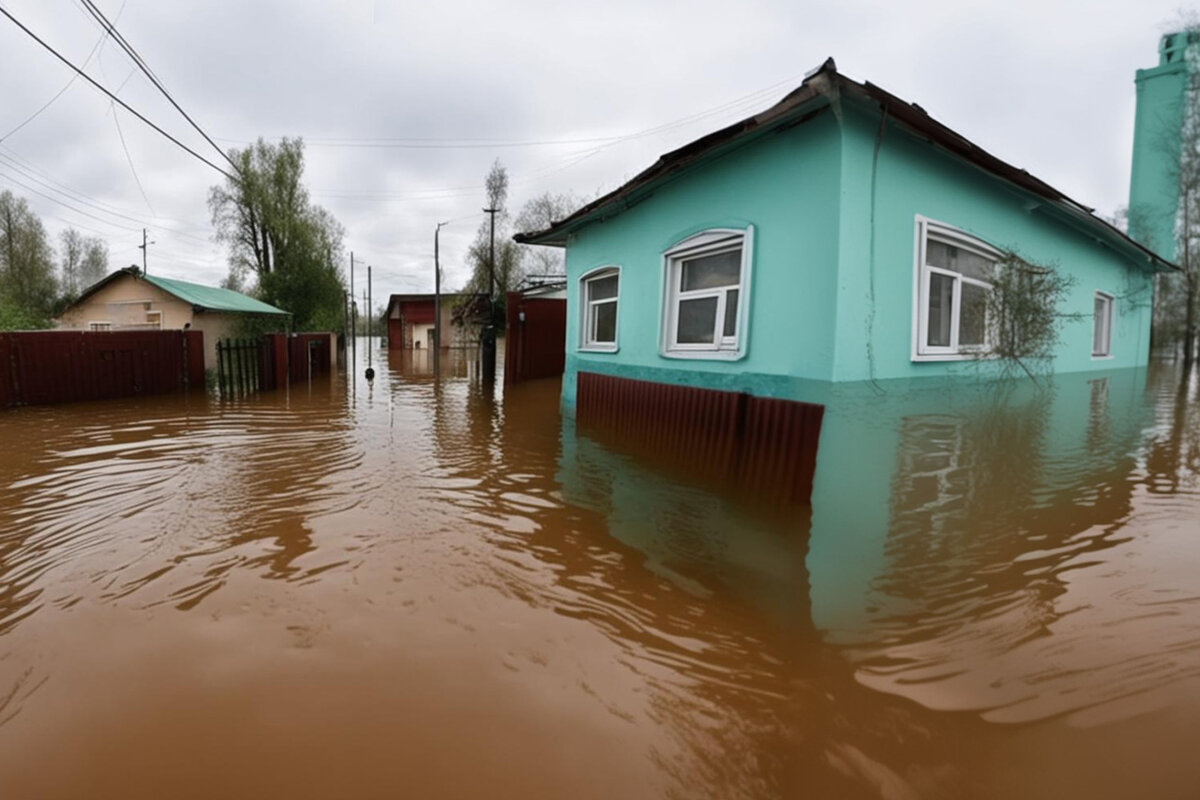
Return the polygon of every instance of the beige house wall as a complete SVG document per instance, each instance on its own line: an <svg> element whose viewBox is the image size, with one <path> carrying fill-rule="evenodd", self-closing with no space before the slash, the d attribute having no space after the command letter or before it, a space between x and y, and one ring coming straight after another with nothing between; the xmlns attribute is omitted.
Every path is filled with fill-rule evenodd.
<svg viewBox="0 0 1200 800"><path fill-rule="evenodd" d="M217 345L218 341L235 335L235 329L241 315L209 311L195 314L192 323L191 329L201 331L204 336L204 361L206 369L217 369Z"/></svg>
<svg viewBox="0 0 1200 800"><path fill-rule="evenodd" d="M193 320L193 309L190 305L146 282L135 280L131 278L114 280L83 301L68 308L56 321L56 328L70 330L89 330L92 323L108 323L112 329L151 328L156 327L150 320L154 315L146 312L161 312L161 329L181 329Z"/></svg>

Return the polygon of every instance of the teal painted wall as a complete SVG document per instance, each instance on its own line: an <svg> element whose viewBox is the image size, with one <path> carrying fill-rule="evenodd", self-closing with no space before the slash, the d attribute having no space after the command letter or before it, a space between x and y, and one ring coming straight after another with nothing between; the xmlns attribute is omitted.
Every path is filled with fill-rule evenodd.
<svg viewBox="0 0 1200 800"><path fill-rule="evenodd" d="M605 221L591 224L573 236L567 247L568 305L566 378L564 382L564 408L574 406L574 373L585 370L775 395L788 378L831 380L836 323L832 300L836 278L840 135L832 114L822 114L801 126L773 134L717 158L660 187L633 208ZM680 240L711 227L743 228L755 225L747 354L736 362L670 359L659 354L663 270L662 253ZM579 350L579 278L603 266L620 266L617 353L594 353Z"/></svg>
<svg viewBox="0 0 1200 800"><path fill-rule="evenodd" d="M1160 65L1138 71L1136 77L1137 100L1130 188L1129 213L1130 233L1138 240L1167 259L1174 260L1176 251L1174 229L1179 198L1178 175L1187 67L1186 62L1186 33L1166 34L1160 41Z"/></svg>
<svg viewBox="0 0 1200 800"><path fill-rule="evenodd" d="M571 236L567 246L568 310L563 406L569 416L575 405L575 374L581 370L820 403L827 383L985 373L995 366L975 360L915 363L911 360L915 223L916 214L959 228L1001 249L1011 249L1033 262L1056 265L1077 279L1062 311L1079 317L1066 323L1054 371L1070 372L1143 366L1148 356L1151 279L1091 237L1060 221L1041 201L888 125L876 150L880 116L875 111L842 103L836 114L828 111L797 127L762 137L688 169L618 215L587 225ZM736 361L678 360L659 354L663 290L662 252L688 236L713 227L755 228L746 357ZM593 353L579 349L579 280L592 269L620 266L617 352ZM1098 289L1116 297L1111 359L1091 357L1093 293Z"/></svg>
<svg viewBox="0 0 1200 800"><path fill-rule="evenodd" d="M848 108L843 110L842 242L839 251L838 312L839 327L834 381L848 381L994 372L994 365L979 360L922 362L912 361L914 268L917 214L960 229L1002 250L1014 252L1033 263L1055 266L1076 281L1059 309L1065 318L1053 370L1058 373L1139 366L1147 363L1152 289L1151 277L1093 238L1055 219L1055 210L999 179L938 152L894 125L887 127L874 157L880 119L876 114ZM1115 296L1111 359L1092 359L1093 299L1096 290ZM872 197L872 164L877 168ZM871 238L861 232L873 231L873 255Z"/></svg>

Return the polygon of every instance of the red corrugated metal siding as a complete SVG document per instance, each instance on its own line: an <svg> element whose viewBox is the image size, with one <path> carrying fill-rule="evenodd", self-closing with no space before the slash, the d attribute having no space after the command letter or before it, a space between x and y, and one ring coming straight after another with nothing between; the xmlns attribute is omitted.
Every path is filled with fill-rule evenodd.
<svg viewBox="0 0 1200 800"><path fill-rule="evenodd" d="M526 298L519 293L508 293L506 307L507 324L506 333L504 381L506 385L532 379L561 376L565 362L566 299Z"/></svg>
<svg viewBox="0 0 1200 800"><path fill-rule="evenodd" d="M577 377L576 415L579 427L600 430L652 457L681 465L759 496L786 503L807 503L810 499L824 406L727 392L580 372Z"/></svg>
<svg viewBox="0 0 1200 800"><path fill-rule="evenodd" d="M331 367L331 335L327 333L298 333L289 338L289 365L291 382L304 381L310 377L310 358L311 360L311 376L329 374ZM315 342L316 346L310 350L310 342Z"/></svg>
<svg viewBox="0 0 1200 800"><path fill-rule="evenodd" d="M179 391L189 385L203 387L203 334L198 331L124 331L112 332L38 331L0 334L4 378L0 380L0 393L4 405L57 403ZM193 360L199 356L199 370Z"/></svg>
<svg viewBox="0 0 1200 800"><path fill-rule="evenodd" d="M431 299L424 301L407 301L399 303L401 317L407 324L432 324L434 320L434 303Z"/></svg>
<svg viewBox="0 0 1200 800"><path fill-rule="evenodd" d="M0 408L7 407L15 404L17 400L13 380L14 360L12 354L12 344L7 336L0 334Z"/></svg>
<svg viewBox="0 0 1200 800"><path fill-rule="evenodd" d="M187 371L189 385L193 387L201 387L205 385L205 374L204 353L203 332L189 330L184 332L185 341L187 349Z"/></svg>
<svg viewBox="0 0 1200 800"><path fill-rule="evenodd" d="M398 318L388 318L387 323L388 349L402 349L404 346L403 333L403 321Z"/></svg>

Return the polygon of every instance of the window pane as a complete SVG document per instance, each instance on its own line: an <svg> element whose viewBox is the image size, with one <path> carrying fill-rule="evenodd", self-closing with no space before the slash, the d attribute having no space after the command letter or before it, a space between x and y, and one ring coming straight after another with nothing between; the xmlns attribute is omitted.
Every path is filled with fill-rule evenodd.
<svg viewBox="0 0 1200 800"><path fill-rule="evenodd" d="M993 261L975 253L953 245L931 239L927 241L926 250L926 260L929 265L957 272L966 276L981 280L988 281L992 280Z"/></svg>
<svg viewBox="0 0 1200 800"><path fill-rule="evenodd" d="M700 290L738 284L740 280L741 250L738 250L686 260L682 263L682 291Z"/></svg>
<svg viewBox="0 0 1200 800"><path fill-rule="evenodd" d="M618 287L618 276L614 274L609 276L591 280L587 284L589 301L613 298L617 297Z"/></svg>
<svg viewBox="0 0 1200 800"><path fill-rule="evenodd" d="M738 306L739 292L736 288L726 293L726 302L724 313L723 336L730 337L736 336L737 332Z"/></svg>
<svg viewBox="0 0 1200 800"><path fill-rule="evenodd" d="M613 302L607 302L592 306L593 312L592 342L610 344L615 343L617 303Z"/></svg>
<svg viewBox="0 0 1200 800"><path fill-rule="evenodd" d="M989 290L964 281L961 290L961 303L959 333L959 346L983 346L986 342L986 319Z"/></svg>
<svg viewBox="0 0 1200 800"><path fill-rule="evenodd" d="M714 296L680 301L678 311L677 342L683 344L714 344L714 339L718 298Z"/></svg>
<svg viewBox="0 0 1200 800"><path fill-rule="evenodd" d="M929 291L928 327L927 346L949 347L951 342L950 331L954 278L934 273L930 274Z"/></svg>
<svg viewBox="0 0 1200 800"><path fill-rule="evenodd" d="M1097 294L1094 299L1094 321L1093 344L1093 355L1108 355L1109 347L1109 338L1108 331L1110 324L1109 314L1110 300Z"/></svg>

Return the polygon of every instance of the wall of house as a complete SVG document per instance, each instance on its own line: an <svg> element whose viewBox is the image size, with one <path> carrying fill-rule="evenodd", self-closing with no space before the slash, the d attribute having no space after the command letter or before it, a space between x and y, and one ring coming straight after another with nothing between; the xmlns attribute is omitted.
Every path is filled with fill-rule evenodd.
<svg viewBox="0 0 1200 800"><path fill-rule="evenodd" d="M204 336L205 369L217 369L217 344L219 340L232 337L236 334L240 315L208 311L194 314L191 329L203 332Z"/></svg>
<svg viewBox="0 0 1200 800"><path fill-rule="evenodd" d="M1074 278L1074 284L1058 310L1067 316L1053 366L1057 373L1140 366L1147 364L1152 295L1150 276L1089 235L1061 221L1046 204L999 179L945 155L893 125L888 125L875 153L880 121L878 115L844 106L841 118L844 130L837 305L838 326L833 381L847 381L988 373L997 366L976 361L914 362L912 358L914 315L914 272L917 214L960 229L1003 251L1012 251L1031 262L1051 266ZM1100 359L1091 357L1094 291L1099 290L1115 296L1111 357Z"/></svg>
<svg viewBox="0 0 1200 800"><path fill-rule="evenodd" d="M569 414L575 403L575 375L579 370L796 399L800 383L831 379L834 362L834 293L837 256L838 130L832 114L824 114L803 125L772 134L692 168L640 201L635 210L588 226L575 234L567 250L568 303L566 370L563 383L563 406ZM742 228L755 225L746 354L738 361L681 360L664 357L659 352L663 289L663 252L687 237L712 227ZM604 266L620 266L617 352L601 353L580 351L579 280L588 272Z"/></svg>
<svg viewBox="0 0 1200 800"><path fill-rule="evenodd" d="M192 306L150 284L130 276L114 280L83 301L67 309L56 321L56 328L72 330L88 330L91 322L108 322L112 329L142 327L147 327L147 311L162 311L161 329L181 329L193 320Z"/></svg>

